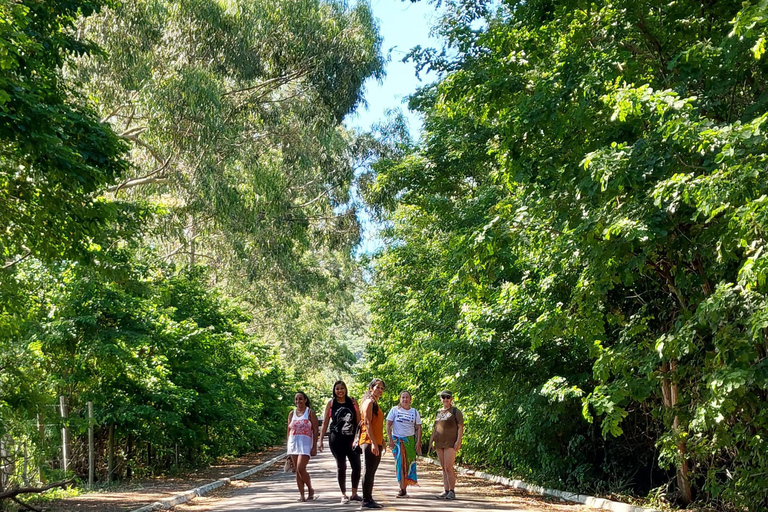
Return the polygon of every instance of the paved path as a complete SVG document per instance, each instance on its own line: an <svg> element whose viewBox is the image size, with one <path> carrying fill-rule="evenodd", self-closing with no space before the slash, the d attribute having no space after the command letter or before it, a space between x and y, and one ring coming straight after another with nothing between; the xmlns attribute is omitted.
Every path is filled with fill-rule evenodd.
<svg viewBox="0 0 768 512"><path fill-rule="evenodd" d="M434 497L442 490L442 480L439 470L421 462L418 467L420 487L409 487L410 498L400 499L395 497L398 489L392 456L389 450L384 456L376 475L374 490L374 499L385 505L384 511L422 512L426 511L443 512L460 510L471 512L498 510L521 512L581 512L589 510L579 505L550 502L510 489L461 475L457 487L457 501L438 500ZM350 512L359 509L359 503L340 504L340 494L335 475L335 460L327 449L309 462L308 469L318 498L311 502L297 502L299 495L293 474L280 471L269 474L255 475L237 486L233 486L216 496L198 498L188 505L179 506L175 510L183 512L234 512L271 511L297 511Z"/></svg>

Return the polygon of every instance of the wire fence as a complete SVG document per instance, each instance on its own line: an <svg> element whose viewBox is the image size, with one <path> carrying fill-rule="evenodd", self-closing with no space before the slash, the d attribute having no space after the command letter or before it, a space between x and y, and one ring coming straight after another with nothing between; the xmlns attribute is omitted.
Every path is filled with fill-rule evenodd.
<svg viewBox="0 0 768 512"><path fill-rule="evenodd" d="M93 405L89 402L86 406L69 411L65 397L61 397L58 404L46 404L39 408L37 413L27 417L15 418L3 425L4 434L0 439L0 490L22 486L27 487L61 479L73 473L89 475L90 458L95 459L94 454L89 454L89 445L88 440L92 438L92 430L95 426L88 414Z"/></svg>
<svg viewBox="0 0 768 512"><path fill-rule="evenodd" d="M0 491L22 487L37 487L50 483L62 481L75 476L92 486L134 476L139 471L152 471L156 468L170 468L192 460L195 454L192 450L179 450L179 445L168 446L154 445L150 442L135 442L130 432L117 437L114 425L99 425L94 420L94 407L91 402L70 409L65 397L60 397L59 402L38 408L38 412L23 418L5 419L1 430L4 434L0 436Z"/></svg>

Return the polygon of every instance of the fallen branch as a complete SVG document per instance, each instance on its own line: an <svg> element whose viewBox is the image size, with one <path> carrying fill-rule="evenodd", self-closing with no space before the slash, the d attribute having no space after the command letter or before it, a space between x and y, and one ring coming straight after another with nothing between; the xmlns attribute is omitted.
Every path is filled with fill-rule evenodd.
<svg viewBox="0 0 768 512"><path fill-rule="evenodd" d="M34 512L43 512L39 509L35 508L28 504L23 502L18 499L12 496L11 500L19 505L25 510L30 510Z"/></svg>
<svg viewBox="0 0 768 512"><path fill-rule="evenodd" d="M63 488L75 482L75 478L74 477L67 480L46 485L42 487L22 487L5 491L0 493L0 500L7 499L14 499L16 495L23 494L41 493L54 488L59 487Z"/></svg>

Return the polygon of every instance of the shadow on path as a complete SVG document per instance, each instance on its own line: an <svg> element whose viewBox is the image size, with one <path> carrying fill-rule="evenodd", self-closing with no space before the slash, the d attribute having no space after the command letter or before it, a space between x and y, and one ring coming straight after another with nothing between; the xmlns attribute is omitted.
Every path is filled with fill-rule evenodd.
<svg viewBox="0 0 768 512"><path fill-rule="evenodd" d="M576 512L589 510L582 506L539 497L476 478L460 475L456 490L457 500L451 502L434 498L442 489L442 478L439 469L420 463L418 470L420 487L409 487L409 498L402 499L396 498L398 487L391 454L387 451L377 472L374 490L374 499L384 505L383 511L424 512L428 511L435 512L461 511L476 512L491 510L530 512ZM334 460L328 449L311 460L308 467L317 499L310 502L298 502L299 495L294 474L275 471L265 474L257 474L247 480L209 496L198 498L188 504L177 506L174 510L181 512L241 512L264 511L302 511L349 512L358 510L359 503L340 504L341 495L336 481Z"/></svg>

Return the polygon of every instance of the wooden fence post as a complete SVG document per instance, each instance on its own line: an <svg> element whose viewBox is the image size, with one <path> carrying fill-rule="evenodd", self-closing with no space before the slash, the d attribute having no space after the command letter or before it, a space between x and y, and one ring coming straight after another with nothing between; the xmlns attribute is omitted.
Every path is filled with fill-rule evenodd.
<svg viewBox="0 0 768 512"><path fill-rule="evenodd" d="M65 396L61 395L60 398L60 409L63 422L62 433L62 457L63 469L66 474L68 470L70 452L69 435L69 430L67 422L68 416L67 404Z"/></svg>
<svg viewBox="0 0 768 512"><path fill-rule="evenodd" d="M93 405L92 401L87 402L88 408L88 418L89 458L89 488L93 488L95 477L95 459L94 436L94 424Z"/></svg>

